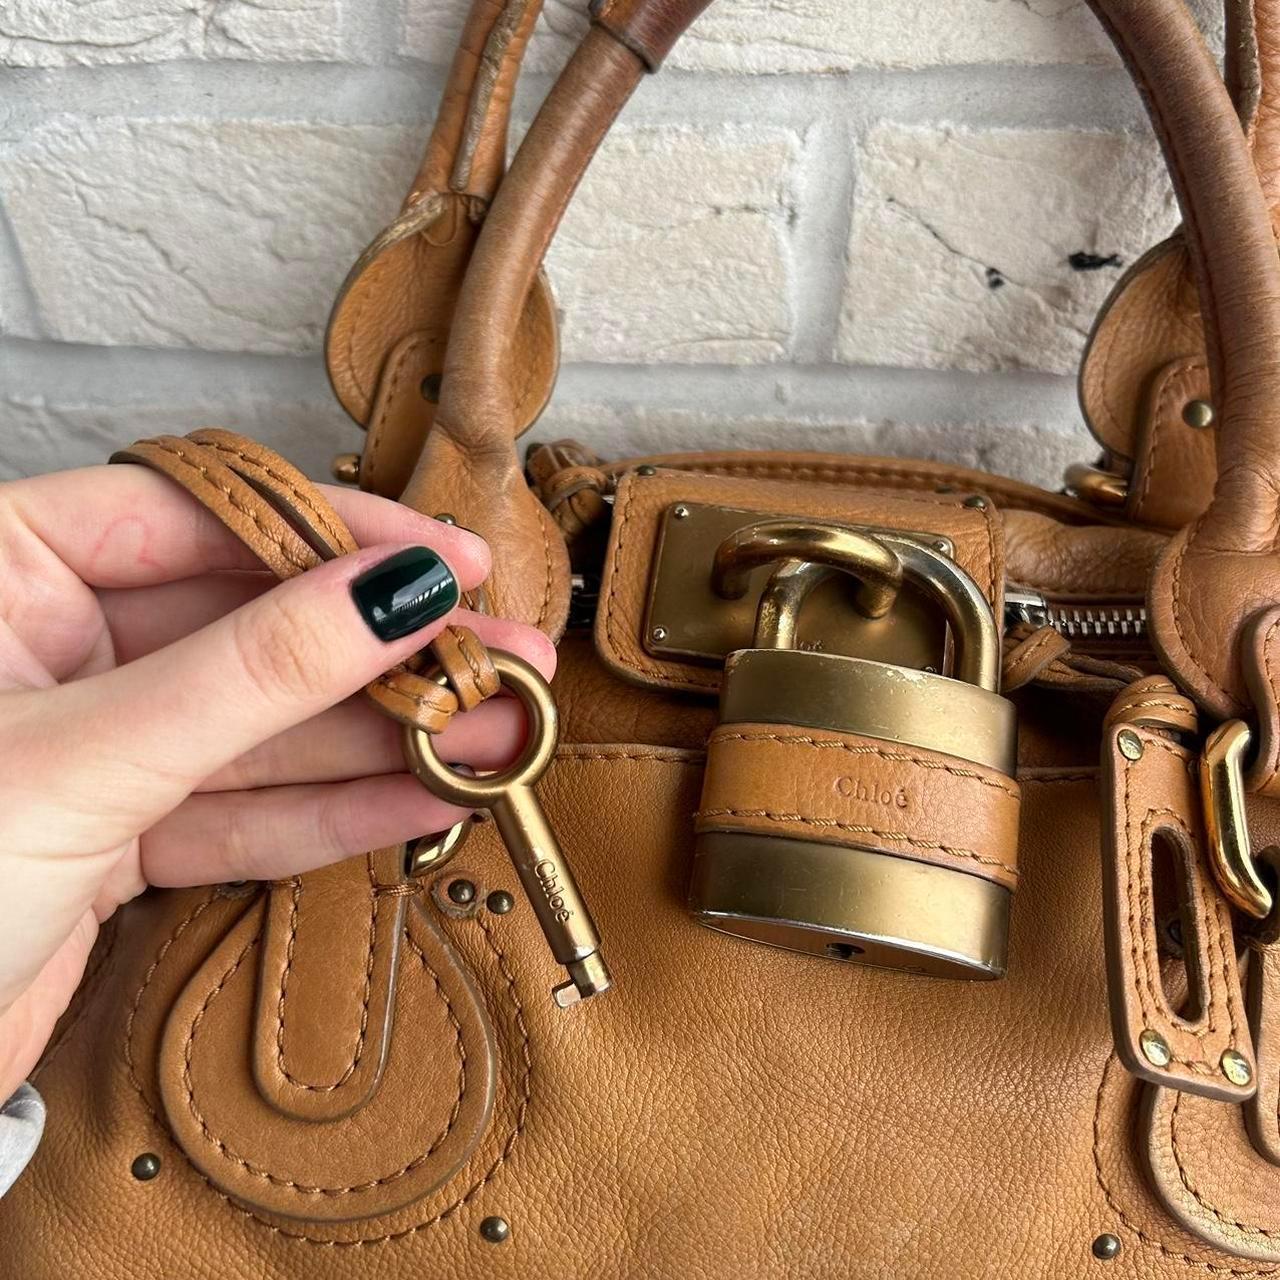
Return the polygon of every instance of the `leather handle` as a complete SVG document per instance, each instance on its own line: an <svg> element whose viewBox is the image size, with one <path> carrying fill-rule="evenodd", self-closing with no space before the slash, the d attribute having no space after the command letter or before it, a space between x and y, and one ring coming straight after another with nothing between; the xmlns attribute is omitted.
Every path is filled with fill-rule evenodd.
<svg viewBox="0 0 1280 1280"><path fill-rule="evenodd" d="M446 367L438 422L404 496L421 509L450 509L494 541L499 607L557 632L567 594L565 556L520 475L510 432L512 390L504 369L519 309L572 192L612 121L645 70L654 66L704 6L703 0L602 0L595 25L557 83L529 133L494 203L460 299ZM1280 362L1280 261L1251 154L1218 69L1182 0L1089 0L1141 91L1166 158L1182 210L1202 304L1215 402L1220 406L1220 481L1202 532L1217 544L1261 551L1276 534L1280 485ZM1200 690L1178 661L1170 662L1185 685ZM1221 689L1221 673L1209 683Z"/></svg>
<svg viewBox="0 0 1280 1280"><path fill-rule="evenodd" d="M1280 7L1275 0L1226 0L1225 67L1227 82L1250 141L1266 199L1272 210L1276 231L1280 236Z"/></svg>
<svg viewBox="0 0 1280 1280"><path fill-rule="evenodd" d="M710 4L712 0L592 0L591 9L593 20L642 60L650 71L656 71L682 34Z"/></svg>

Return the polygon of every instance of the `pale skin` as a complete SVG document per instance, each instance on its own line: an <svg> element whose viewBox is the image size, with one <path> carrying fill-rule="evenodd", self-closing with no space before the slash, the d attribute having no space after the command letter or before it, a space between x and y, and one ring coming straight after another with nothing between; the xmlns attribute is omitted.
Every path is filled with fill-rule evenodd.
<svg viewBox="0 0 1280 1280"><path fill-rule="evenodd" d="M233 534L171 482L136 465L91 468L0 485L0 867L0 1102L27 1078L78 983L101 922L150 885L170 887L276 879L447 827L464 815L432 797L404 767L398 727L358 693L364 684L421 648L449 621L464 622L490 646L516 652L551 677L556 653L545 637L528 626L458 611L400 640L384 644L366 627L350 597L349 584L359 574L409 545L429 546L446 560L463 591L477 586L489 573L488 549L481 539L374 496L330 487L324 491L363 549L279 585ZM516 754L522 735L522 713L509 699L497 699L453 720L438 741L443 758L481 768L497 768Z"/></svg>

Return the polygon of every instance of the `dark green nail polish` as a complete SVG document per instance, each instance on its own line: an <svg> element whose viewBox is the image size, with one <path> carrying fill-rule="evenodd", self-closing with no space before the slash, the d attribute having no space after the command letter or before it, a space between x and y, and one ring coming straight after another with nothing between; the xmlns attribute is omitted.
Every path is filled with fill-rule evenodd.
<svg viewBox="0 0 1280 1280"><path fill-rule="evenodd" d="M382 641L389 642L410 634L449 612L459 601L458 585L449 567L437 553L425 547L412 547L398 553L363 573L351 585L352 596L365 622Z"/></svg>

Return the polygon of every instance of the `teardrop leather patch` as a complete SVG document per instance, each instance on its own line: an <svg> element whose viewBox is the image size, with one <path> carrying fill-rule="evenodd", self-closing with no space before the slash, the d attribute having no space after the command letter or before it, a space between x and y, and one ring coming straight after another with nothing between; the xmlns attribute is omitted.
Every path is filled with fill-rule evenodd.
<svg viewBox="0 0 1280 1280"><path fill-rule="evenodd" d="M343 1085L361 1077L342 1106L301 1119L297 1089L260 1088L259 973L264 971L264 949L275 946L265 911L248 912L224 937L185 987L169 1014L160 1048L159 1079L162 1103L173 1134L195 1166L219 1189L253 1210L313 1222L348 1222L388 1213L430 1194L448 1180L471 1155L489 1123L495 1087L495 1052L487 1013L452 949L433 922L399 895L386 905L396 915L395 979L390 1020L394 1032L385 1041L379 1070L358 1065ZM285 1061L297 1079L328 1084L337 1049L311 1062L301 1055L304 1043L322 1044L324 1032L322 1005L313 1002L312 1024L298 1042L285 1033ZM339 1015L332 1033L350 1059L353 1027ZM367 877L365 858L344 865L349 874Z"/></svg>

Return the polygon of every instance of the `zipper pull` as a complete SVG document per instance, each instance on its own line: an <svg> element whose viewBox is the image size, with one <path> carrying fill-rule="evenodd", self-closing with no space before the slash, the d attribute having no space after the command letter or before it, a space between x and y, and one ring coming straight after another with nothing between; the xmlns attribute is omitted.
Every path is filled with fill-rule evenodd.
<svg viewBox="0 0 1280 1280"><path fill-rule="evenodd" d="M1004 599L1004 622L1006 630L1021 624L1027 624L1037 629L1052 624L1051 612L1044 596L1029 588L1013 585L1009 585L1006 589Z"/></svg>

